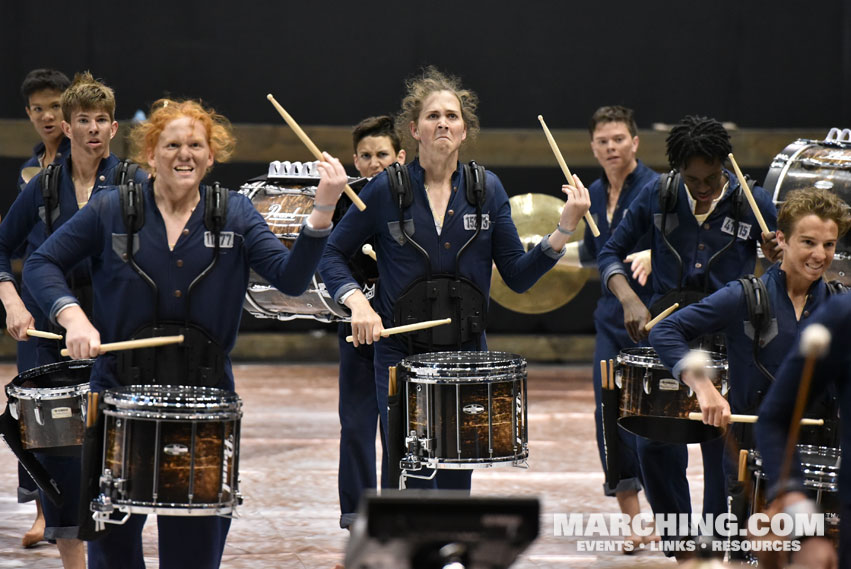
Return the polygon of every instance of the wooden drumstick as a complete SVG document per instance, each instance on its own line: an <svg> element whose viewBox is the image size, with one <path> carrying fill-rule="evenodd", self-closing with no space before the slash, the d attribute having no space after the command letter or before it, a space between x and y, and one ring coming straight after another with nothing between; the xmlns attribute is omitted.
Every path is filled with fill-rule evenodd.
<svg viewBox="0 0 851 569"><path fill-rule="evenodd" d="M444 319L427 321L406 325L384 329L381 333L381 337L387 337L391 335L425 329L447 324L451 323L452 319L450 318L446 318ZM351 343L354 339L353 335L346 336L346 341Z"/></svg>
<svg viewBox="0 0 851 569"><path fill-rule="evenodd" d="M601 377L601 381L602 389L606 390L610 389L608 382L607 363L605 359L601 359L600 362Z"/></svg>
<svg viewBox="0 0 851 569"><path fill-rule="evenodd" d="M556 158L564 174L569 185L576 187L574 179L555 140L552 135L545 122L542 115L538 115L538 119L541 124L547 139ZM600 232L589 211L585 211L584 218L590 229L594 237L598 237Z"/></svg>
<svg viewBox="0 0 851 569"><path fill-rule="evenodd" d="M182 343L184 340L184 335L178 335L174 336L165 336L109 343L101 345L99 349L99 354L101 354L112 351L136 349L154 347L165 345ZM69 355L67 348L61 350L60 355L65 356Z"/></svg>
<svg viewBox="0 0 851 569"><path fill-rule="evenodd" d="M730 420L731 423L756 423L758 419L758 415L732 414ZM816 419L802 418L799 424L803 426L824 426L824 419ZM688 419L698 421L702 421L702 412L690 412L688 415Z"/></svg>
<svg viewBox="0 0 851 569"><path fill-rule="evenodd" d="M738 481L742 482L746 482L747 472L747 468L748 450L742 448L739 452L738 475Z"/></svg>
<svg viewBox="0 0 851 569"><path fill-rule="evenodd" d="M99 392L88 392L88 401L86 421L86 425L90 428L94 426L96 421L97 415L97 411Z"/></svg>
<svg viewBox="0 0 851 569"><path fill-rule="evenodd" d="M62 340L63 336L58 334L32 329L27 329L26 334L31 337L35 337L39 338L57 340Z"/></svg>
<svg viewBox="0 0 851 569"><path fill-rule="evenodd" d="M609 389L615 389L614 374L614 360L609 358L608 363L608 379Z"/></svg>
<svg viewBox="0 0 851 569"><path fill-rule="evenodd" d="M392 397L397 394L398 389L397 386L397 370L396 366L389 366L389 372L388 395Z"/></svg>
<svg viewBox="0 0 851 569"><path fill-rule="evenodd" d="M755 216L763 234L768 234L770 232L744 176L739 167L732 153L729 153L728 157L745 195Z"/></svg>
<svg viewBox="0 0 851 569"><path fill-rule="evenodd" d="M644 330L649 332L654 326L673 312L679 307L679 303L674 303L655 317L645 324Z"/></svg>
<svg viewBox="0 0 851 569"><path fill-rule="evenodd" d="M294 132L296 135L314 156L318 161L326 161L319 149L292 117L276 100L272 94L267 94L267 98ZM361 212L367 208L365 204L347 183L345 187L345 192L352 202Z"/></svg>
<svg viewBox="0 0 851 569"><path fill-rule="evenodd" d="M377 256L372 245L366 242L361 249L362 253L368 256L377 262Z"/></svg>

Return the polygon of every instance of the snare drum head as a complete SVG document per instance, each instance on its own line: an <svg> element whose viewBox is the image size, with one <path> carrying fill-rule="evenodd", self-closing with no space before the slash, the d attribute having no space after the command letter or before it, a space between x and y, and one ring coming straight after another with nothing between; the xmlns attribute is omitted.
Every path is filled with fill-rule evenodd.
<svg viewBox="0 0 851 569"><path fill-rule="evenodd" d="M16 376L6 387L7 394L11 396L25 397L30 390L39 389L66 388L83 384L88 384L94 360L69 360L50 364L30 369Z"/></svg>
<svg viewBox="0 0 851 569"><path fill-rule="evenodd" d="M789 192L793 190L817 187L832 191L847 203L851 203L851 144L835 143L826 143L822 141L799 139L789 145L774 158L766 178L765 188L773 197L775 204L779 207L785 200ZM851 237L847 234L838 241L833 262L825 274L826 280L839 280L847 285L851 285Z"/></svg>
<svg viewBox="0 0 851 569"><path fill-rule="evenodd" d="M512 379L519 375L526 375L526 360L519 355L505 352L485 351L460 351L458 352L437 352L414 355L403 359L399 364L409 381L428 383L454 383L470 381L498 381L502 379Z"/></svg>
<svg viewBox="0 0 851 569"><path fill-rule="evenodd" d="M105 403L120 411L162 413L212 415L230 412L237 413L241 407L241 401L236 393L215 388L191 386L134 385L106 390L103 396Z"/></svg>

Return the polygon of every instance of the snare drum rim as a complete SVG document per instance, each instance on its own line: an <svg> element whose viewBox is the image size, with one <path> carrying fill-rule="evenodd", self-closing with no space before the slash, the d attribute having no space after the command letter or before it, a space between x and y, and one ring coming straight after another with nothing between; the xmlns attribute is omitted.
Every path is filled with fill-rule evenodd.
<svg viewBox="0 0 851 569"><path fill-rule="evenodd" d="M33 397L23 397L20 395L33 390L68 390L60 395L38 397L41 399L49 399L65 397L72 394L82 385L89 385L88 380L75 384L67 385L59 387L22 387L23 382L58 371L65 370L72 370L89 368L89 376L95 360L89 359L81 360L70 360L48 364L30 369L20 373L5 386L5 391L8 397L16 397L20 399L36 399Z"/></svg>
<svg viewBox="0 0 851 569"><path fill-rule="evenodd" d="M217 410L207 413L200 411L180 413L182 412L135 410L108 407L103 410L105 415L122 419L139 420L143 421L150 420L150 421L201 422L240 421L243 414L241 409L233 410Z"/></svg>
<svg viewBox="0 0 851 569"><path fill-rule="evenodd" d="M485 351L446 351L419 354L405 358L397 365L403 370L408 381L414 383L430 384L447 383L492 383L514 381L526 377L526 360L521 356L507 352Z"/></svg>
<svg viewBox="0 0 851 569"><path fill-rule="evenodd" d="M242 401L235 392L209 387L185 386L132 385L104 390L103 402L113 407L113 411L123 411L140 413L146 415L190 416L195 415L211 416L217 413L241 413Z"/></svg>
<svg viewBox="0 0 851 569"><path fill-rule="evenodd" d="M87 382L79 384L64 387L48 388L25 388L10 384L6 386L6 392L8 397L23 401L26 400L38 400L43 401L64 399L77 397L81 397L90 391L90 384Z"/></svg>
<svg viewBox="0 0 851 569"><path fill-rule="evenodd" d="M645 347L634 347L632 348L626 348L620 351L617 357L617 361L619 364L636 367L663 370L667 370L653 348ZM707 369L720 370L728 370L728 364L726 358L715 352L705 352L709 357L711 363L707 367Z"/></svg>

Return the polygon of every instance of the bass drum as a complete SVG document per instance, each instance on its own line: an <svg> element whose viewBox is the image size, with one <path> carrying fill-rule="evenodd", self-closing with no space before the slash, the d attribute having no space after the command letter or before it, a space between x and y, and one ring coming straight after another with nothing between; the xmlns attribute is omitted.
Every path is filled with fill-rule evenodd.
<svg viewBox="0 0 851 569"><path fill-rule="evenodd" d="M247 183L240 187L240 192L251 200L253 205L265 219L270 229L284 245L291 249L298 236L304 222L313 210L315 191L320 179L313 163L286 163L272 162L268 176ZM306 292L296 297L283 294L251 269L244 308L255 317L283 320L302 319L312 319L324 322L344 321L349 318L347 311L332 299L318 273L314 276Z"/></svg>
<svg viewBox="0 0 851 569"><path fill-rule="evenodd" d="M835 193L847 203L851 203L851 131L840 131L833 129L826 140L821 141L804 139L800 139L790 144L773 159L763 187L772 194L775 204L779 207L785 200L788 193L793 190L815 187L829 190ZM827 281L838 280L847 286L851 285L851 236L847 234L839 240L831 267L824 273Z"/></svg>

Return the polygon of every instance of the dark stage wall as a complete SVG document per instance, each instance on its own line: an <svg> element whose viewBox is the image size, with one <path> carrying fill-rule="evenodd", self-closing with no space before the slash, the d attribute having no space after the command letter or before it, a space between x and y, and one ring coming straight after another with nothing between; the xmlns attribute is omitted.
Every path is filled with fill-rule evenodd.
<svg viewBox="0 0 851 569"><path fill-rule="evenodd" d="M163 95L203 98L236 123L280 123L264 95L271 91L303 125L352 125L364 116L397 110L405 79L427 63L461 76L481 97L480 116L484 128L537 128L536 115L543 114L551 128L583 128L596 106L618 103L635 108L640 128L656 122L673 123L686 114L704 114L748 128L770 128L851 126L851 0L835 0L808 5L797 2L712 1L516 2L323 3L315 2L126 2L79 0L56 7L15 0L0 0L0 71L5 87L0 90L0 118L24 117L17 89L28 69L53 66L70 74L87 68L117 90L119 120L125 120ZM495 330L564 332L590 331L590 316L600 283L593 281L570 307L544 317L520 317L504 310L495 310ZM541 183L557 189L562 180L554 167L498 169L510 194L541 191ZM236 164L217 167L215 176L231 187L260 172L256 165ZM0 159L0 175L11 182L18 161ZM579 171L589 181L596 173ZM751 172L762 180L766 170Z"/></svg>

